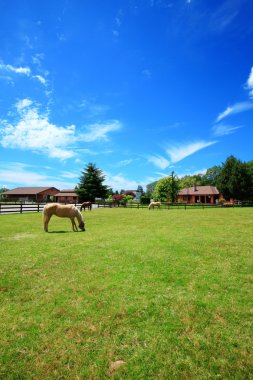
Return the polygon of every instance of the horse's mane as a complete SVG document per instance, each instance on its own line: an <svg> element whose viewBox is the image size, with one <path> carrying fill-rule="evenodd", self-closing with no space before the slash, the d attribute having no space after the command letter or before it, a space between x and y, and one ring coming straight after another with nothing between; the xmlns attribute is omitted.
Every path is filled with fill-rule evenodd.
<svg viewBox="0 0 253 380"><path fill-rule="evenodd" d="M83 218L81 213L77 207L75 207L76 212L77 214L77 218L79 222L82 221L80 222L84 222Z"/></svg>

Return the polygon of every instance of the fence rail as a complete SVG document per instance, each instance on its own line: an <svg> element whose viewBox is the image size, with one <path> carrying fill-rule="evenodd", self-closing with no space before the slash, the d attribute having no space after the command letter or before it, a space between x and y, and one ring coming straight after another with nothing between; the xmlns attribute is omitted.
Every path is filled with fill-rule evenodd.
<svg viewBox="0 0 253 380"><path fill-rule="evenodd" d="M17 214L37 212L42 212L45 205L45 203L33 203L29 204L20 202L21 203L6 203L0 202L0 214L10 214L8 213ZM234 204L230 203L220 204L197 204L175 203L162 203L160 209L164 210L173 209L189 209L222 208L233 207L231 208L246 207L253 207L253 203L246 203ZM145 204L134 203L120 204L116 202L97 202L92 205L99 208L114 208L118 207L123 208L147 209L149 205ZM74 203L78 208L81 204Z"/></svg>
<svg viewBox="0 0 253 380"><path fill-rule="evenodd" d="M185 203L167 203L163 202L165 203L161 203L160 209L194 209L215 208L221 208L234 207L232 208L241 207L253 207L253 203L234 203L226 202L223 204L198 203L193 203L189 204ZM125 204L121 204L117 202L96 202L98 208L103 207L107 207L111 208L118 207L141 209L147 209L149 204L129 203Z"/></svg>
<svg viewBox="0 0 253 380"><path fill-rule="evenodd" d="M22 203L24 202L16 203L18 202L10 203L5 203L1 202L0 205L0 214L10 214L8 213L17 214L27 213L38 212L42 212L44 207L46 203ZM80 206L82 204L75 204L76 206Z"/></svg>

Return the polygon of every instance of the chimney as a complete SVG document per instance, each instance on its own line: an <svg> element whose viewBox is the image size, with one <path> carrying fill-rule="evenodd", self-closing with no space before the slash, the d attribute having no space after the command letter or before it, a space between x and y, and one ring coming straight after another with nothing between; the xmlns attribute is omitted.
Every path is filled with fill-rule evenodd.
<svg viewBox="0 0 253 380"><path fill-rule="evenodd" d="M195 183L193 187L194 187L194 192L198 191L197 190L197 187Z"/></svg>

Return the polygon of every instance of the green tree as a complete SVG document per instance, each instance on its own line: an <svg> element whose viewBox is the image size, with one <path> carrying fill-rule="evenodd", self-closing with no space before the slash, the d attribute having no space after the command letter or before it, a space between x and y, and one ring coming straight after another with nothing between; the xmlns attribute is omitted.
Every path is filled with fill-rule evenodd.
<svg viewBox="0 0 253 380"><path fill-rule="evenodd" d="M231 155L227 159L223 165L217 181L217 186L219 190L223 195L226 200L233 198L240 200L249 200L252 196L252 177L250 171L249 165L237 159Z"/></svg>
<svg viewBox="0 0 253 380"><path fill-rule="evenodd" d="M220 166L214 166L208 169L207 168L206 175L205 173L202 177L202 185L218 186L217 185L217 183L218 177L221 171L222 167Z"/></svg>
<svg viewBox="0 0 253 380"><path fill-rule="evenodd" d="M102 171L96 167L96 165L90 162L82 172L79 183L76 187L75 190L79 197L81 202L86 201L93 201L97 198L105 199L107 195L108 190L109 190L107 186L103 184L105 177Z"/></svg>
<svg viewBox="0 0 253 380"><path fill-rule="evenodd" d="M156 183L155 188L153 194L153 196L155 200L175 202L177 198L177 194L178 194L180 188L180 184L178 178L174 175L174 171L170 176L161 179Z"/></svg>
<svg viewBox="0 0 253 380"><path fill-rule="evenodd" d="M8 191L8 189L4 187L3 187L1 188L0 189L0 200L3 200L8 196L4 195L4 192Z"/></svg>
<svg viewBox="0 0 253 380"><path fill-rule="evenodd" d="M195 175L187 175L179 179L180 187L180 188L184 188L191 187L195 185L199 185L198 186L202 185L202 176L201 174L197 174Z"/></svg>

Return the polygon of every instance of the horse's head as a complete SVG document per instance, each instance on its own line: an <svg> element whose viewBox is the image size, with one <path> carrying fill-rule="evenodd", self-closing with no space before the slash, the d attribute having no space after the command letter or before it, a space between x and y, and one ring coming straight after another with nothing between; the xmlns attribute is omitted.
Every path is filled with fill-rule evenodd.
<svg viewBox="0 0 253 380"><path fill-rule="evenodd" d="M85 231L85 225L83 221L79 223L79 228L83 231Z"/></svg>

